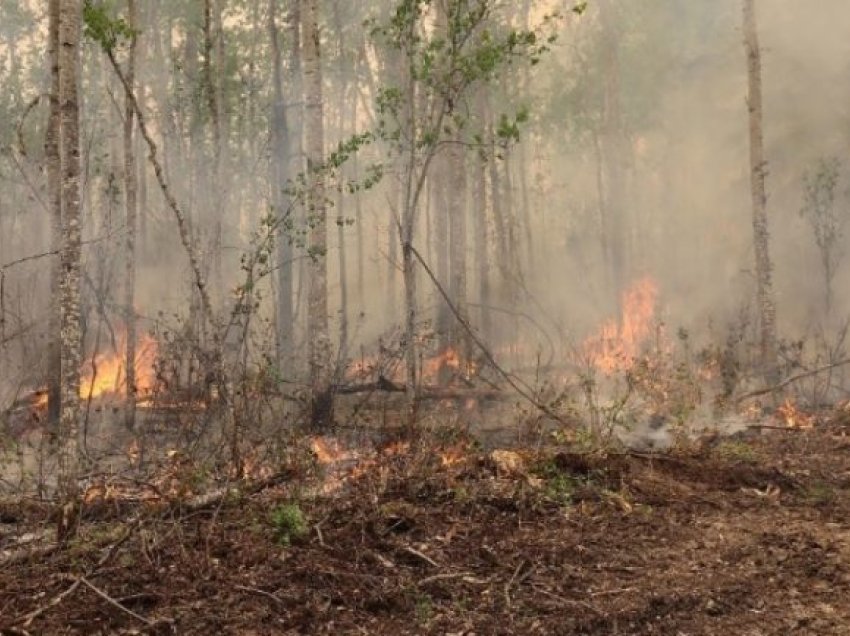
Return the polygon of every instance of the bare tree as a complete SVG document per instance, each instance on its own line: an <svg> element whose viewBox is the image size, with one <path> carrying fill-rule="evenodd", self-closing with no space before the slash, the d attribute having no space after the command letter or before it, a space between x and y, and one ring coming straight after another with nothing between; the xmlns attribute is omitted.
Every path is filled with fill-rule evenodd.
<svg viewBox="0 0 850 636"><path fill-rule="evenodd" d="M753 241L758 304L760 361L763 373L770 384L775 384L778 380L776 333L776 311L772 283L772 265L769 252L769 232L767 215L766 174L767 164L764 151L761 58L755 10L755 0L743 0L743 26L748 78L748 92L747 101L749 114L750 168L752 207Z"/></svg>
<svg viewBox="0 0 850 636"><path fill-rule="evenodd" d="M836 189L839 181L840 163L837 158L821 158L813 169L805 173L803 178L804 204L800 211L801 216L808 219L819 254L823 278L825 307L828 319L832 315L834 296L834 280L842 257L841 240L848 210L836 207Z"/></svg>

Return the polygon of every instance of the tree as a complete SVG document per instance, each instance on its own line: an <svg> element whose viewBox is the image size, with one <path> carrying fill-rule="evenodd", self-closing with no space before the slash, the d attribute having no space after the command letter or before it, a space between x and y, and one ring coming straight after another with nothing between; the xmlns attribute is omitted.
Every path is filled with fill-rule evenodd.
<svg viewBox="0 0 850 636"><path fill-rule="evenodd" d="M61 253L61 366L62 373L60 433L60 489L65 500L72 503L77 497L77 480L79 472L78 434L80 407L80 375L81 351L80 300L81 237L79 103L77 75L80 50L81 5L78 0L59 0L59 98L61 111L60 140L62 171L63 238ZM65 514L60 525L60 537L72 531L73 514Z"/></svg>
<svg viewBox="0 0 850 636"><path fill-rule="evenodd" d="M45 153L47 173L47 185L50 222L50 246L53 253L50 270L50 307L47 366L48 390L48 421L56 433L60 419L62 375L61 370L61 295L60 290L62 269L60 256L63 232L62 205L62 169L60 153L60 129L61 125L59 55L59 0L48 0L48 51L50 78L49 111L45 140Z"/></svg>
<svg viewBox="0 0 850 636"><path fill-rule="evenodd" d="M307 201L308 224L310 228L309 247L311 261L309 273L308 332L311 403L310 421L313 428L321 428L331 424L333 416L331 352L328 318L327 272L327 204L325 198L324 175L324 109L321 60L321 34L318 22L319 0L304 0L302 7L302 17L305 110L305 145L308 178Z"/></svg>
<svg viewBox="0 0 850 636"><path fill-rule="evenodd" d="M806 172L803 178L804 204L799 213L809 222L820 257L824 288L824 304L828 320L832 315L834 295L833 283L842 257L841 240L848 210L836 207L836 188L839 182L840 164L838 158L821 158L811 170Z"/></svg>
<svg viewBox="0 0 850 636"><path fill-rule="evenodd" d="M278 270L277 280L276 335L276 355L279 372L285 377L291 369L294 353L293 269L292 265L293 253L290 232L292 225L290 210L291 203L287 194L287 184L290 179L289 172L293 162L294 148L293 133L283 88L284 78L280 37L276 19L277 9L277 0L269 0L268 13L268 25L272 56L272 83L273 97L270 124L271 157L270 168L271 197L274 214L281 219L276 240L276 254ZM289 46L294 49L296 42L290 42Z"/></svg>
<svg viewBox="0 0 850 636"><path fill-rule="evenodd" d="M760 361L763 373L769 384L775 384L778 380L776 332L776 311L772 285L772 265L769 252L769 233L767 213L766 177L767 165L764 153L761 57L755 10L755 0L743 0L743 27L748 79L748 93L747 100L749 115L750 161L750 173L752 204L753 243L755 258L755 268L759 325L759 339Z"/></svg>
<svg viewBox="0 0 850 636"><path fill-rule="evenodd" d="M481 136L470 132L467 106L479 85L493 80L502 69L518 58L537 60L548 44L533 31L514 29L498 25L497 3L491 0L449 0L438 7L444 17L435 23L431 22L438 4L435 0L401 0L396 6L388 23L375 29L373 33L388 44L391 55L400 57L404 66L401 82L379 92L378 107L381 133L397 157L401 199L396 221L401 248L404 289L404 335L406 378L410 422L415 416L418 389L417 374L417 318L418 312L416 263L423 261L414 243L422 195L435 158L446 146L459 143L473 145L481 143ZM498 137L505 142L519 137L518 121L502 115L497 126Z"/></svg>
<svg viewBox="0 0 850 636"><path fill-rule="evenodd" d="M127 23L131 31L129 43L126 72L127 88L125 95L123 134L125 209L126 213L124 317L126 330L125 361L124 365L126 386L125 405L125 426L131 430L135 429L136 409L136 335L137 331L135 306L136 272L137 198L137 180L134 150L134 125L133 94L135 81L137 12L135 0L127 0Z"/></svg>

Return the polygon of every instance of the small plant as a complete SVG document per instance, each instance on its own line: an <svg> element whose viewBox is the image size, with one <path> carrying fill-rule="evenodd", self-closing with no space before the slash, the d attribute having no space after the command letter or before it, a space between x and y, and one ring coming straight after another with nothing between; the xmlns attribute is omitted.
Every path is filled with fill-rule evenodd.
<svg viewBox="0 0 850 636"><path fill-rule="evenodd" d="M565 508L572 505L575 491L580 487L590 481L590 477L580 478L565 472L550 460L539 465L535 471L543 481L543 496Z"/></svg>
<svg viewBox="0 0 850 636"><path fill-rule="evenodd" d="M428 595L424 594L416 595L414 611L417 623L423 626L428 624L433 617L434 613L433 601Z"/></svg>
<svg viewBox="0 0 850 636"><path fill-rule="evenodd" d="M748 463L755 463L757 456L755 450L749 445L744 442L731 440L722 442L715 448L714 452L717 457L729 461L734 461Z"/></svg>
<svg viewBox="0 0 850 636"><path fill-rule="evenodd" d="M572 505L572 498L577 485L575 479L562 473L559 473L549 476L545 483L545 487L544 491L547 497L562 506L568 506Z"/></svg>
<svg viewBox="0 0 850 636"><path fill-rule="evenodd" d="M822 482L818 482L808 487L805 492L806 499L816 506L827 505L834 502L836 498L836 493L832 487L827 483Z"/></svg>
<svg viewBox="0 0 850 636"><path fill-rule="evenodd" d="M308 526L306 517L300 507L295 502L278 506L272 510L270 517L270 521L275 531L277 541L282 545L289 545L293 539L297 539L306 535L308 531Z"/></svg>

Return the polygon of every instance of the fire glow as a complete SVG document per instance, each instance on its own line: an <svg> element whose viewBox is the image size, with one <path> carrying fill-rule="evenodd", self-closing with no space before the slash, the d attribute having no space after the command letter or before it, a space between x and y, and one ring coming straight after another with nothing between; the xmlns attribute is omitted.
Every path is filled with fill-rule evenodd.
<svg viewBox="0 0 850 636"><path fill-rule="evenodd" d="M590 360L594 367L606 374L610 374L627 369L639 354L643 345L652 334L655 322L655 311L658 294L658 287L651 278L647 277L635 281L622 295L622 316L618 319L612 319L603 324L597 333L585 340L581 349L584 358Z"/></svg>
<svg viewBox="0 0 850 636"><path fill-rule="evenodd" d="M125 367L126 336L122 335L119 339L116 351L100 353L84 362L81 372L80 395L82 399L94 399L110 395L125 397L127 393ZM137 343L135 362L135 390L138 397L150 394L154 388L155 382L154 364L158 349L157 341L150 334L144 334Z"/></svg>

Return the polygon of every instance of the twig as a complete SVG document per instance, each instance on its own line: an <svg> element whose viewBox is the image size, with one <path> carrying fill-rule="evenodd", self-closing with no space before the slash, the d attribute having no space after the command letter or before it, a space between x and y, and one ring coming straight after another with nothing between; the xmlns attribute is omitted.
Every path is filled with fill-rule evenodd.
<svg viewBox="0 0 850 636"><path fill-rule="evenodd" d="M433 566L437 568L441 567L438 563L423 553L409 546L405 546L405 551L419 558Z"/></svg>
<svg viewBox="0 0 850 636"><path fill-rule="evenodd" d="M16 621L21 623L24 628L29 627L34 620L50 609L58 605L78 588L81 583L81 579L78 578L66 590L54 597L51 601L23 617L22 621Z"/></svg>
<svg viewBox="0 0 850 636"><path fill-rule="evenodd" d="M80 577L76 580L86 586L107 602L123 612L143 623L148 626L153 626L153 622L127 608L104 592L95 586L84 577Z"/></svg>
<svg viewBox="0 0 850 636"><path fill-rule="evenodd" d="M480 584L486 584L487 581L472 578L472 573L468 571L463 572L438 574L426 577L417 582L417 586L421 587L429 583L441 580L446 580L459 578L463 578L466 580ZM465 577L471 577L468 579Z"/></svg>
<svg viewBox="0 0 850 636"><path fill-rule="evenodd" d="M280 604L284 604L283 600L277 596L273 594L260 589L239 585L235 585L234 589L258 595L272 600Z"/></svg>
<svg viewBox="0 0 850 636"><path fill-rule="evenodd" d="M521 570L526 563L526 560L521 560L515 569L513 574L510 580L506 584L504 590L504 594L506 605L506 607L511 608L511 603L510 590L514 582L518 577Z"/></svg>

